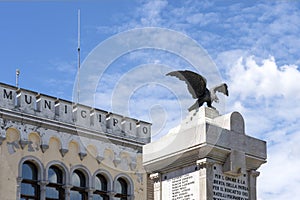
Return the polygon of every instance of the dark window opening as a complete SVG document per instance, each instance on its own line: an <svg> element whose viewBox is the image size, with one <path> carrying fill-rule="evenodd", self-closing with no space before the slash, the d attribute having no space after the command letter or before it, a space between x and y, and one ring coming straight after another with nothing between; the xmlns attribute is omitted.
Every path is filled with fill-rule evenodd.
<svg viewBox="0 0 300 200"><path fill-rule="evenodd" d="M102 175L101 176L100 174L96 176L95 181L95 188L96 190L94 191L93 200L108 200L109 198L107 188L107 182L106 178Z"/></svg>
<svg viewBox="0 0 300 200"><path fill-rule="evenodd" d="M86 189L86 179L84 174L79 170L75 170L72 175L72 183L73 187L71 188L70 195L70 199L73 200L86 200L88 199L88 195Z"/></svg>
<svg viewBox="0 0 300 200"><path fill-rule="evenodd" d="M49 183L46 188L46 200L59 200L64 199L63 179L63 173L61 169L60 169L56 166L51 166L48 171L48 179Z"/></svg>
<svg viewBox="0 0 300 200"><path fill-rule="evenodd" d="M38 200L39 198L40 192L40 188L38 184L38 171L37 167L31 162L27 161L23 163L22 168L22 173L21 192L21 199L24 200Z"/></svg>
<svg viewBox="0 0 300 200"><path fill-rule="evenodd" d="M117 194L114 196L117 197L116 199L124 200L128 200L128 185L126 181L122 178L118 178L116 184L116 190Z"/></svg>

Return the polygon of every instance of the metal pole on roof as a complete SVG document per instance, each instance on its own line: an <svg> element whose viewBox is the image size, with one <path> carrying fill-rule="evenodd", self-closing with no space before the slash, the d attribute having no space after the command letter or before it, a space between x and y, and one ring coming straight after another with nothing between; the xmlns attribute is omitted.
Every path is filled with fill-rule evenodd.
<svg viewBox="0 0 300 200"><path fill-rule="evenodd" d="M19 88L19 80L20 70L18 69L16 69L16 87Z"/></svg>
<svg viewBox="0 0 300 200"><path fill-rule="evenodd" d="M79 103L80 86L80 9L78 9L78 49L77 47L78 53L78 70L77 85L77 103Z"/></svg>

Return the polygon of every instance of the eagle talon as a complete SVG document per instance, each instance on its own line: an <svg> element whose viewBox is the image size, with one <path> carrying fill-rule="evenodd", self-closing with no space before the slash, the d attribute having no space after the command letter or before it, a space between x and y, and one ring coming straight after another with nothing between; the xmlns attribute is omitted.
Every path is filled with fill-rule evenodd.
<svg viewBox="0 0 300 200"><path fill-rule="evenodd" d="M209 107L215 110L217 110L215 107L211 106Z"/></svg>

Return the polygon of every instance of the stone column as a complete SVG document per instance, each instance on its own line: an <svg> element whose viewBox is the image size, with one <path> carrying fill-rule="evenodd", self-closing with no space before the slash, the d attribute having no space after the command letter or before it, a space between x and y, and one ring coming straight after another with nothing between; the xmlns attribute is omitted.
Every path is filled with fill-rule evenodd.
<svg viewBox="0 0 300 200"><path fill-rule="evenodd" d="M93 200L93 194L95 190L96 189L90 188L88 190L87 188L88 196L88 200Z"/></svg>
<svg viewBox="0 0 300 200"><path fill-rule="evenodd" d="M65 200L70 200L70 191L71 187L74 187L71 185L64 185L63 187L65 191Z"/></svg>
<svg viewBox="0 0 300 200"><path fill-rule="evenodd" d="M206 158L202 159L197 161L197 165L199 168L199 179L200 195L200 200L205 200L214 198L213 197L213 164L214 164L213 160Z"/></svg>
<svg viewBox="0 0 300 200"><path fill-rule="evenodd" d="M114 200L115 198L116 192L111 191L111 192L108 193L109 197L109 199Z"/></svg>
<svg viewBox="0 0 300 200"><path fill-rule="evenodd" d="M256 191L256 182L258 175L259 177L260 172L254 170L250 170L248 173L249 189L248 187L249 191L249 199L254 200L258 199L257 198Z"/></svg>
<svg viewBox="0 0 300 200"><path fill-rule="evenodd" d="M159 173L153 173L155 174L150 174L150 179L153 180L153 188L154 196L154 200L162 200L162 189L161 174Z"/></svg>
<svg viewBox="0 0 300 200"><path fill-rule="evenodd" d="M41 200L45 200L46 198L46 185L50 182L46 181L41 181L38 183L40 186L40 198Z"/></svg>

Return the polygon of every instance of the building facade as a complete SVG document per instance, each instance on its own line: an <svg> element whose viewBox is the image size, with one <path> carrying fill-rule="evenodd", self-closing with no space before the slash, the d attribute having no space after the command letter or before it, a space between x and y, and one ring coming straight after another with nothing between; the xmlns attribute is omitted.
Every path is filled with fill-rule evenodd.
<svg viewBox="0 0 300 200"><path fill-rule="evenodd" d="M51 200L58 199L74 200L81 199L87 200L128 199L135 199L140 200L147 199L147 176L142 164L142 147L151 141L151 124L145 122L97 109L31 91L0 83L0 180L0 200L27 199L47 199Z"/></svg>

